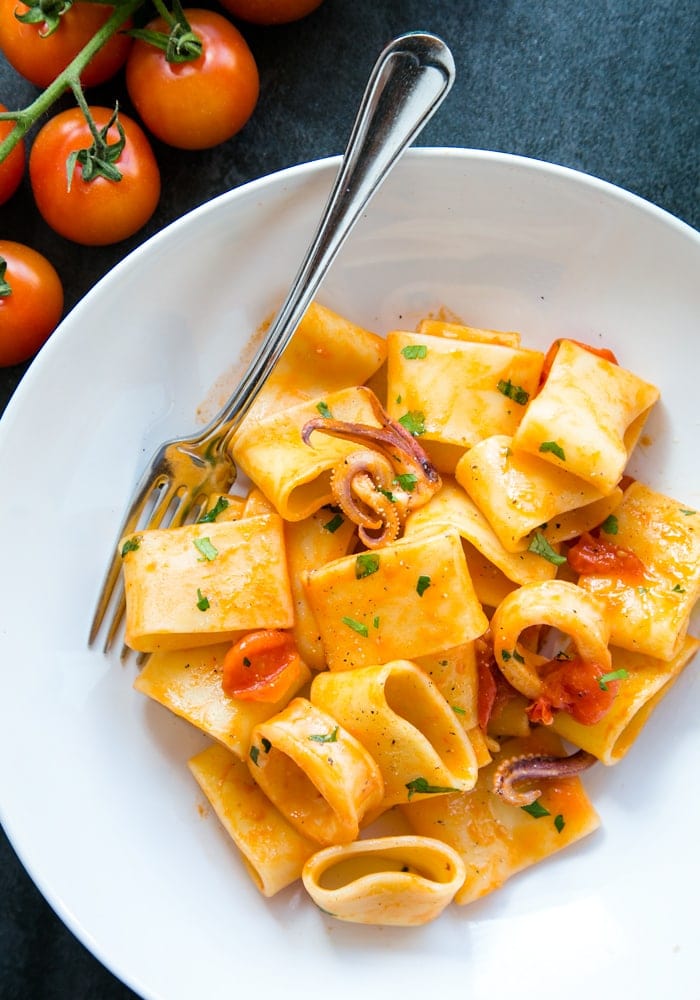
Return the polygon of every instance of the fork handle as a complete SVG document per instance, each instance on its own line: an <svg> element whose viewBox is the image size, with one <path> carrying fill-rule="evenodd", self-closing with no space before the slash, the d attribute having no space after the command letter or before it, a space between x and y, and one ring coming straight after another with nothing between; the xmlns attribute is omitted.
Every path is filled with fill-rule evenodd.
<svg viewBox="0 0 700 1000"><path fill-rule="evenodd" d="M398 37L381 52L367 84L336 179L314 237L286 298L241 381L208 430L228 424L227 438L234 432L245 416L292 336L335 257L359 217L398 159L438 108L454 82L455 66L451 52L442 40L432 34L413 32Z"/></svg>

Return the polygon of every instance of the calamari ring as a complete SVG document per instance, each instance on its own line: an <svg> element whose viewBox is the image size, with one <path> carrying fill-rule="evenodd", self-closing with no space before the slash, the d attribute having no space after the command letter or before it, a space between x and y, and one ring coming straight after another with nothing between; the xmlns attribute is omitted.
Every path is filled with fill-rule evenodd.
<svg viewBox="0 0 700 1000"><path fill-rule="evenodd" d="M524 696L533 700L543 696L544 684L538 672L538 668L551 661L550 657L540 655L527 648L520 640L521 633L534 626L545 625L552 627L569 636L575 644L579 658L585 662L599 665L605 674L611 667L611 655L609 650L610 626L606 618L602 602L573 583L559 580L554 580L524 585L507 595L496 610L491 622L495 662L510 684Z"/></svg>

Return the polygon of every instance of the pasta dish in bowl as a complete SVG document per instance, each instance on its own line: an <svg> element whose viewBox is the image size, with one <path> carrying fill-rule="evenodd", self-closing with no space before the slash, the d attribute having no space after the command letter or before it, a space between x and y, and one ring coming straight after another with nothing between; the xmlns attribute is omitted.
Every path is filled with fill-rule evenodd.
<svg viewBox="0 0 700 1000"><path fill-rule="evenodd" d="M51 370L83 351L90 378L71 423L101 414L77 462L67 463L68 430L57 427L43 475L58 488L52 511L30 534L47 619L40 635L27 628L28 569L19 553L24 514L18 493L2 500L18 527L9 556L18 569L4 660L26 665L8 681L14 709L2 732L10 747L30 711L40 725L17 772L1 771L2 819L30 871L64 918L115 971L146 996L185 997L203 974L207 996L225 996L233 975L251 987L265 954L276 953L265 984L300 997L311 972L335 977L340 995L387 984L400 961L409 997L456 978L474 988L495 971L512 987L544 935L553 940L550 975L559 977L584 949L587 965L570 995L581 996L601 977L622 984L620 967L634 960L648 985L691 982L688 887L674 886L674 918L661 927L643 900L670 882L674 855L690 848L685 784L698 753L691 740L698 628L692 616L700 585L700 481L692 463L694 412L681 359L692 350L698 235L653 207L591 178L514 157L456 150L420 150L407 155L343 250L276 371L231 443L240 479L191 525L133 533L121 541L127 600L127 644L149 655L145 666L85 650L85 624L114 527L134 477L127 457L180 430L227 392L251 336L275 309L332 175L333 163L306 165L242 188L196 211L128 258L77 308L39 358L3 421L2 458L17 462L33 429L27 393L51 395ZM21 793L39 765L53 777L42 800L55 848ZM197 248L194 295L163 306L182 278L182 240ZM86 351L90 318L98 312L122 334ZM86 870L106 858L98 900ZM514 957L512 971L498 960L504 934ZM684 829L667 829L670 810L685 810ZM89 833L88 861L72 841ZM107 415L100 404L106 390L117 402ZM662 858L652 845L671 841Z"/></svg>

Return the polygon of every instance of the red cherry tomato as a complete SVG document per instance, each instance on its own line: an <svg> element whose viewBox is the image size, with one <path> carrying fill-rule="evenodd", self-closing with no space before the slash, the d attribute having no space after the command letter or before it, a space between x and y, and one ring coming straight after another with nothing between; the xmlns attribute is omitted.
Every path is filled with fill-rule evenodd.
<svg viewBox="0 0 700 1000"><path fill-rule="evenodd" d="M156 160L148 140L139 125L126 115L120 114L119 119L125 135L125 145L114 165L122 175L118 182L99 175L91 180L84 180L82 165L76 164L69 190L66 175L66 163L71 153L91 146L93 140L88 125L79 109L75 108L56 115L38 133L31 149L29 161L30 182L38 209L49 226L66 238L85 245L104 245L114 243L129 237L146 223L156 208L160 193L160 175ZM91 107L90 111L99 130L107 125L113 113L109 108ZM116 125L112 125L107 134L107 142L114 143L120 139Z"/></svg>
<svg viewBox="0 0 700 1000"><path fill-rule="evenodd" d="M531 722L535 723L552 724L554 711L562 710L570 714L572 718L583 725L593 725L602 719L609 709L617 693L618 685L617 680L608 680L604 670L600 665L585 662L580 659L560 662L554 660L553 667L543 678L544 688L542 695L530 705L527 712Z"/></svg>
<svg viewBox="0 0 700 1000"><path fill-rule="evenodd" d="M559 338L551 344L545 356L542 370L540 376L540 387L544 384L548 376L562 340L567 340L581 348L613 364L618 364L617 356L610 349L604 348L598 348L572 338Z"/></svg>
<svg viewBox="0 0 700 1000"><path fill-rule="evenodd" d="M96 3L76 2L61 16L57 27L49 34L46 22L23 23L14 14L26 14L29 8L19 0L0 0L0 48L13 67L24 77L39 88L45 89L72 60L110 16L115 8ZM117 32L102 46L91 60L81 76L82 86L92 86L105 81L115 74L125 62L133 40L123 33ZM130 19L124 23L126 28L133 23Z"/></svg>
<svg viewBox="0 0 700 1000"><path fill-rule="evenodd" d="M202 40L202 53L194 60L178 63L168 62L165 52L142 40L136 40L127 62L126 83L130 97L142 120L154 135L167 144L184 149L202 149L214 146L228 139L243 127L254 110L259 94L259 76L254 58L243 36L226 18L214 12L187 8L184 12L192 31ZM160 18L148 24L148 30L166 32L166 25Z"/></svg>
<svg viewBox="0 0 700 1000"><path fill-rule="evenodd" d="M24 174L26 149L24 140L21 140L12 151L0 164L0 204L4 204L16 191ZM4 119L0 124L0 143L13 130L14 122ZM7 111L6 107L0 103L0 112Z"/></svg>
<svg viewBox="0 0 700 1000"><path fill-rule="evenodd" d="M265 25L288 23L303 18L320 6L322 0L220 0L222 6L231 14L253 23Z"/></svg>
<svg viewBox="0 0 700 1000"><path fill-rule="evenodd" d="M62 283L55 269L45 257L31 248L12 241L0 240L0 366L4 367L21 363L38 351L60 321L64 299Z"/></svg>
<svg viewBox="0 0 700 1000"><path fill-rule="evenodd" d="M291 634L280 630L267 629L249 633L232 646L224 658L222 685L225 693L238 699L272 703L280 700L300 678L301 661Z"/></svg>
<svg viewBox="0 0 700 1000"><path fill-rule="evenodd" d="M643 583L646 575L644 563L631 551L606 540L595 537L586 531L568 551L567 558L570 565L575 572L581 575L599 575L616 577L632 586Z"/></svg>

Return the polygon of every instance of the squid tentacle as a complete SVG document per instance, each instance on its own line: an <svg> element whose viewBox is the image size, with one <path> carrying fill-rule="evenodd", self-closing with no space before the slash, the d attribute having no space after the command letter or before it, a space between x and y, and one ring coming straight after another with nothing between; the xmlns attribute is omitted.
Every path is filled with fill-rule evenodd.
<svg viewBox="0 0 700 1000"><path fill-rule="evenodd" d="M525 791L519 791L514 787L518 782L556 779L575 776L593 765L598 758L584 750L580 750L569 756L558 756L539 754L525 754L501 761L493 776L493 791L509 804L520 806L530 805L541 796L541 789L532 789Z"/></svg>

